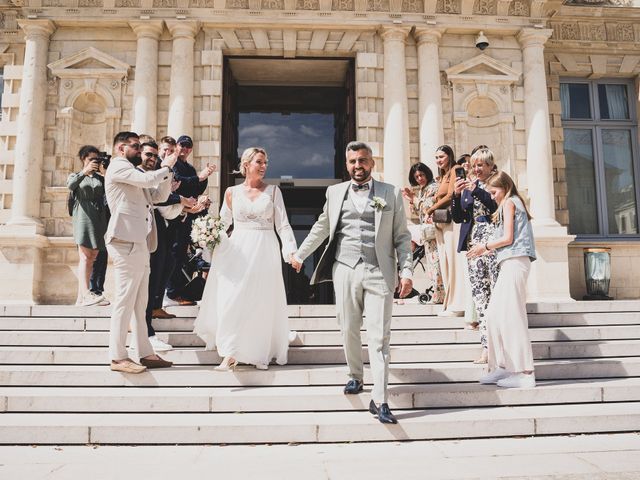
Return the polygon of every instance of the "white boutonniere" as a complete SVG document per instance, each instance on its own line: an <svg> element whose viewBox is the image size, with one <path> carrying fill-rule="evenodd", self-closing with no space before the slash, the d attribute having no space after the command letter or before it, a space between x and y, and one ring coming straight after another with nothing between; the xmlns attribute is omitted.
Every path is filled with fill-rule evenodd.
<svg viewBox="0 0 640 480"><path fill-rule="evenodd" d="M379 210L381 210L385 208L387 204L383 198L376 196L375 195L372 199L371 205L374 209Z"/></svg>

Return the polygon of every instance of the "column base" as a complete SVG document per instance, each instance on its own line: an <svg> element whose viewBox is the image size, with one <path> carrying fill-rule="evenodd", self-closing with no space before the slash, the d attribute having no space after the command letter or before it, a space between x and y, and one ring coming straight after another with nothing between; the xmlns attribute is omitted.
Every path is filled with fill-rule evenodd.
<svg viewBox="0 0 640 480"><path fill-rule="evenodd" d="M41 282L43 249L48 243L46 237L40 234L41 228L36 225L0 225L0 297L3 303L12 304L32 305L39 303Z"/></svg>
<svg viewBox="0 0 640 480"><path fill-rule="evenodd" d="M569 276L568 244L576 237L567 233L567 228L559 225L538 225L534 223L533 228L535 240L537 259L532 265L528 281L528 302L574 302L570 295Z"/></svg>

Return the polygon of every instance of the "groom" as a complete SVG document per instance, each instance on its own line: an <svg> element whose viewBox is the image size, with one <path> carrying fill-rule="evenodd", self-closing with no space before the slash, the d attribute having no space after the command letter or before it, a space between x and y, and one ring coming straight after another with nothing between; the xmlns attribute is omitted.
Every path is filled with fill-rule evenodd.
<svg viewBox="0 0 640 480"><path fill-rule="evenodd" d="M394 291L397 285L398 267L401 271L400 298L408 295L412 289L412 259L408 229L400 190L392 185L372 180L371 173L375 164L370 146L361 142L350 142L346 149L346 165L351 181L331 186L327 189L324 209L305 240L290 260L293 267L299 271L304 261L328 236L329 240L311 280L311 284L333 280L338 321L341 327L345 352L350 378L344 389L344 394L359 394L363 389L363 373L362 344L360 332L365 312L369 358L373 382L369 411L383 423L398 423L388 407L387 399L390 329Z"/></svg>

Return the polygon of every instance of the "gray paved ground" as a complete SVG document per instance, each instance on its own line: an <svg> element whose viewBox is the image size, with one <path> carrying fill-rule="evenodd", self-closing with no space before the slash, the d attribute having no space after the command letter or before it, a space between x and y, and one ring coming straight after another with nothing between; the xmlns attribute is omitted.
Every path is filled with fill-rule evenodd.
<svg viewBox="0 0 640 480"><path fill-rule="evenodd" d="M305 480L348 479L540 479L569 480L640 479L640 434L623 434L449 441L426 441L422 442L253 446L76 446L0 447L0 480L74 479L98 480L109 479L167 479L182 480L197 478L202 480L265 479L300 479Z"/></svg>

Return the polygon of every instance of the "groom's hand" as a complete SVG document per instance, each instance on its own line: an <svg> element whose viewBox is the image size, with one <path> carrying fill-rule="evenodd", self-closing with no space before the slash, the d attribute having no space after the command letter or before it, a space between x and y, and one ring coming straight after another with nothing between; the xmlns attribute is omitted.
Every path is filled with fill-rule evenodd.
<svg viewBox="0 0 640 480"><path fill-rule="evenodd" d="M411 293L413 286L413 284L412 279L407 278L403 278L400 280L399 289L399 296L400 298L404 298Z"/></svg>
<svg viewBox="0 0 640 480"><path fill-rule="evenodd" d="M299 262L295 259L293 254L290 254L289 258L289 262L291 266L295 269L297 273L299 273L302 267L302 263Z"/></svg>

